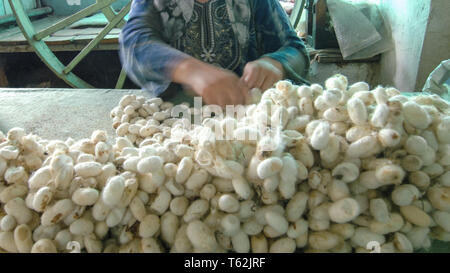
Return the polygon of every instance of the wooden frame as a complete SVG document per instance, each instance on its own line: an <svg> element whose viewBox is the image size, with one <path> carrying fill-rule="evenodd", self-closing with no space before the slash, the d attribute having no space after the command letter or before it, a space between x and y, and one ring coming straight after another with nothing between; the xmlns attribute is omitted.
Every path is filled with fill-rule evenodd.
<svg viewBox="0 0 450 273"><path fill-rule="evenodd" d="M75 67L93 50L98 50L99 44L105 37L109 33L115 28L125 25L125 17L128 13L131 7L131 0L123 7L121 11L117 13L112 9L112 4L118 0L98 0L93 4L72 15L68 16L56 23L38 32L35 29L22 4L21 0L8 0L14 13L18 25L29 44L40 58L58 77L62 79L71 86L77 88L93 88L93 86L83 80L72 72ZM92 40L82 47L80 53L67 65L63 65L43 39L61 30L82 19L99 12L103 13L109 22ZM118 89L122 88L127 74L122 70L118 78L116 85Z"/></svg>

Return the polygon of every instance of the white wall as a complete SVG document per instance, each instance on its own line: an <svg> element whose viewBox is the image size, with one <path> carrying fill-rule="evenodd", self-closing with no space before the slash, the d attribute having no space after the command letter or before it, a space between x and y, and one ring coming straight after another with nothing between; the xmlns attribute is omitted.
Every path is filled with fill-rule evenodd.
<svg viewBox="0 0 450 273"><path fill-rule="evenodd" d="M379 79L380 84L394 86L403 91L415 91L416 83L426 29L430 11L431 0L380 0L380 6L381 10L389 23L392 31L394 42L394 49L382 55Z"/></svg>
<svg viewBox="0 0 450 273"><path fill-rule="evenodd" d="M417 77L416 90L422 90L427 78L432 71L444 60L450 59L450 18L449 14L450 10L450 0L432 0L430 14L424 43Z"/></svg>

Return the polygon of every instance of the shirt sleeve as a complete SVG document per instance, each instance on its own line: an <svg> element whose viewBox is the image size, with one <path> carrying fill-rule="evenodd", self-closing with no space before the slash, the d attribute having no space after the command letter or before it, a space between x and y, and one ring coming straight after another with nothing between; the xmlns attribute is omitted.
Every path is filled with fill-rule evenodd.
<svg viewBox="0 0 450 273"><path fill-rule="evenodd" d="M170 84L173 70L179 63L188 57L186 54L172 47L163 39L162 26L160 15L153 6L153 0L133 0L128 22L126 24L122 30L119 37L120 51L120 56L123 66L131 80L140 86L145 90L157 96L164 92Z"/></svg>
<svg viewBox="0 0 450 273"><path fill-rule="evenodd" d="M285 76L293 81L297 83L309 83L305 78L308 74L309 70L309 57L307 52L305 46L292 27L286 13L283 9L278 0L254 1L255 17L254 17L257 36L262 51L263 57L268 57L276 60L281 63L285 71Z"/></svg>

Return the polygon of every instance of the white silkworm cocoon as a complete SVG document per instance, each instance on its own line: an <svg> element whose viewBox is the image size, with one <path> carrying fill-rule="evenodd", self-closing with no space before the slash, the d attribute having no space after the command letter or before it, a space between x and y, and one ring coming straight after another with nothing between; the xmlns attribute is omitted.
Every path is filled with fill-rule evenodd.
<svg viewBox="0 0 450 273"><path fill-rule="evenodd" d="M348 100L347 105L348 114L352 122L357 125L363 125L367 123L368 116L366 107L363 101L358 98L355 98L355 97Z"/></svg>
<svg viewBox="0 0 450 273"><path fill-rule="evenodd" d="M73 202L69 199L62 199L53 204L53 206L47 208L44 212L41 217L41 224L44 226L50 226L54 224L56 224L62 220L70 214L74 208Z"/></svg>
<svg viewBox="0 0 450 273"><path fill-rule="evenodd" d="M275 157L271 157L264 160L258 165L257 170L258 177L261 179L264 179L272 176L276 174L281 171L283 166L283 161L279 158Z"/></svg>
<svg viewBox="0 0 450 273"><path fill-rule="evenodd" d="M55 245L52 240L48 239L40 239L40 240L34 243L31 249L31 253L57 253L57 250Z"/></svg>
<svg viewBox="0 0 450 273"><path fill-rule="evenodd" d="M328 195L332 201L337 201L344 198L349 197L350 197L350 192L346 183L340 180L333 179L331 182L328 186Z"/></svg>
<svg viewBox="0 0 450 273"><path fill-rule="evenodd" d="M399 133L395 130L386 128L384 128L380 130L378 134L378 139L384 148L385 147L393 147L397 146L400 142L401 141L401 137Z"/></svg>
<svg viewBox="0 0 450 273"><path fill-rule="evenodd" d="M306 85L302 85L297 88L297 93L298 97L302 98L303 97L311 97L313 96L313 92L312 88Z"/></svg>
<svg viewBox="0 0 450 273"><path fill-rule="evenodd" d="M328 123L326 122L320 122L314 130L313 134L312 134L310 142L312 147L317 150L321 150L325 148L327 146L330 136L330 127Z"/></svg>
<svg viewBox="0 0 450 273"><path fill-rule="evenodd" d="M36 190L44 186L52 179L51 168L47 166L42 168L41 168L34 173L30 178L28 181L28 185L31 190Z"/></svg>
<svg viewBox="0 0 450 273"><path fill-rule="evenodd" d="M389 114L389 107L385 104L378 104L375 109L374 113L372 114L371 121L372 126L380 128L384 127L387 121Z"/></svg>
<svg viewBox="0 0 450 273"><path fill-rule="evenodd" d="M19 155L19 150L17 147L10 145L8 146L6 146L0 149L0 157L1 157L6 160L12 160L16 159Z"/></svg>
<svg viewBox="0 0 450 273"><path fill-rule="evenodd" d="M32 208L37 211L39 212L43 212L51 201L52 201L53 194L53 190L49 187L43 187L38 190L34 196L32 203Z"/></svg>
<svg viewBox="0 0 450 273"><path fill-rule="evenodd" d="M229 194L225 194L221 196L218 201L219 208L223 211L230 213L234 213L238 211L240 206L239 201L231 195Z"/></svg>
<svg viewBox="0 0 450 273"><path fill-rule="evenodd" d="M299 100L298 104L298 108L300 113L304 115L308 115L310 116L314 114L314 103L311 97L303 97Z"/></svg>
<svg viewBox="0 0 450 273"><path fill-rule="evenodd" d="M183 217L184 222L188 223L194 220L201 219L207 212L209 208L209 202L203 199L198 199L191 203L189 207L187 209ZM219 200L219 205L220 203L220 198Z"/></svg>
<svg viewBox="0 0 450 273"><path fill-rule="evenodd" d="M123 166L124 170L136 173L138 172L137 167L138 164L141 159L139 156L130 156L132 157L128 157L123 163Z"/></svg>
<svg viewBox="0 0 450 273"><path fill-rule="evenodd" d="M416 206L410 205L406 206L403 206L399 208L401 213L407 221L417 226L422 227L429 227L431 223L431 217L422 210Z"/></svg>
<svg viewBox="0 0 450 273"><path fill-rule="evenodd" d="M313 105L314 103L314 108L318 111L324 111L330 107L330 105L326 103L325 98L323 95L320 95L314 100Z"/></svg>
<svg viewBox="0 0 450 273"><path fill-rule="evenodd" d="M331 249L337 246L340 240L339 236L330 232L326 231L317 231L319 232L314 232L309 235L309 241L308 239L309 244L311 247L320 251L326 251Z"/></svg>
<svg viewBox="0 0 450 273"><path fill-rule="evenodd" d="M353 84L348 88L347 92L352 95L357 92L362 91L369 91L370 87L369 86L366 82L357 82Z"/></svg>
<svg viewBox="0 0 450 273"><path fill-rule="evenodd" d="M247 234L251 236L259 234L263 231L264 225L260 224L255 218L251 218L251 219L242 224L242 230Z"/></svg>
<svg viewBox="0 0 450 273"><path fill-rule="evenodd" d="M372 91L372 92L376 102L378 105L382 104L386 104L389 98L389 97L386 92L386 89L380 86L376 88Z"/></svg>
<svg viewBox="0 0 450 273"><path fill-rule="evenodd" d="M137 165L137 171L142 174L148 173L152 173L162 169L163 165L164 162L162 158L158 156L149 156L151 157L147 157L140 159Z"/></svg>
<svg viewBox="0 0 450 273"><path fill-rule="evenodd" d="M165 175L163 171L159 171L151 174L141 175L139 177L139 188L145 192L151 194L156 192L158 188L164 184L165 180Z"/></svg>
<svg viewBox="0 0 450 273"><path fill-rule="evenodd" d="M393 184L401 184L405 176L405 172L400 166L391 164L390 166L389 164L378 168L375 172L375 176L378 181L382 184L384 185Z"/></svg>
<svg viewBox="0 0 450 273"><path fill-rule="evenodd" d="M99 197L99 191L93 188L79 188L73 193L72 197L72 201L76 204L82 206L89 206L94 205Z"/></svg>
<svg viewBox="0 0 450 273"><path fill-rule="evenodd" d="M111 228L117 226L122 220L126 212L126 209L124 208L113 208L109 213L106 218L106 222L107 226Z"/></svg>
<svg viewBox="0 0 450 273"><path fill-rule="evenodd" d="M77 235L81 235L85 236L91 234L94 230L94 224L90 221L87 219L81 218L77 220L76 220L70 225L69 229L72 234Z"/></svg>
<svg viewBox="0 0 450 273"><path fill-rule="evenodd" d="M232 243L234 251L235 251L238 253L248 253L250 250L250 239L248 235L244 232L241 230L233 236L231 238Z"/></svg>
<svg viewBox="0 0 450 273"><path fill-rule="evenodd" d="M326 89L338 89L342 91L346 91L347 89L348 81L346 77L340 74L337 74L329 78L325 81L325 85Z"/></svg>
<svg viewBox="0 0 450 273"><path fill-rule="evenodd" d="M437 151L439 147L439 144L436 136L434 132L430 130L424 130L421 135L426 141L429 147L430 146L433 150Z"/></svg>
<svg viewBox="0 0 450 273"><path fill-rule="evenodd" d="M349 162L345 162L337 165L332 171L332 176L336 179L340 180L346 183L349 183L355 181L359 176L359 168L353 163Z"/></svg>
<svg viewBox="0 0 450 273"><path fill-rule="evenodd" d="M125 179L121 176L116 176L111 178L110 178L102 192L102 196L101 197L104 203L109 206L113 207L119 203L120 201L125 188Z"/></svg>
<svg viewBox="0 0 450 273"><path fill-rule="evenodd" d="M431 119L429 115L421 106L416 103L412 101L409 101L403 104L403 113L405 120L413 126L418 129L425 129L430 125L431 121Z"/></svg>
<svg viewBox="0 0 450 273"><path fill-rule="evenodd" d="M279 190L281 194L284 198L289 199L295 194L295 186L297 175L297 164L295 160L290 156L285 156L282 158L283 166L280 173L280 175L281 179L279 183Z"/></svg>
<svg viewBox="0 0 450 273"><path fill-rule="evenodd" d="M274 175L265 179L264 180L264 187L265 191L270 192L271 192L275 191L278 187L280 181L280 177L278 175Z"/></svg>
<svg viewBox="0 0 450 273"><path fill-rule="evenodd" d="M299 131L304 130L310 121L310 116L308 115L301 115L303 116L298 116L291 119L286 126L286 129L289 130L295 130Z"/></svg>
<svg viewBox="0 0 450 273"><path fill-rule="evenodd" d="M358 140L350 144L346 153L348 157L356 157L354 158L366 157L370 155L375 151L376 151L378 142L376 136L372 135L371 135L360 138L359 140Z"/></svg>
<svg viewBox="0 0 450 273"><path fill-rule="evenodd" d="M11 231L16 227L17 223L17 222L14 217L15 216L10 215L7 215L3 216L0 222L0 229L3 231Z"/></svg>
<svg viewBox="0 0 450 273"><path fill-rule="evenodd" d="M334 107L338 105L342 97L342 92L338 89L330 89L325 91L324 90L322 97L323 95L324 102L330 107Z"/></svg>
<svg viewBox="0 0 450 273"><path fill-rule="evenodd" d="M302 216L305 211L307 207L307 202L309 197L307 193L303 192L297 192L290 200L287 205L286 208L286 217L288 221L293 222L297 221Z"/></svg>
<svg viewBox="0 0 450 273"><path fill-rule="evenodd" d="M450 187L450 171L446 171L445 173L441 175L438 179L438 181L441 185L446 187Z"/></svg>
<svg viewBox="0 0 450 273"><path fill-rule="evenodd" d="M213 231L204 223L199 220L196 220L189 223L187 227L186 233L188 238L195 250L206 253L212 253L216 251L218 247L218 244L215 238Z"/></svg>
<svg viewBox="0 0 450 273"><path fill-rule="evenodd" d="M404 145L405 150L410 154L415 155L421 155L425 153L428 146L426 141L423 137L415 135L410 135L412 136L409 136Z"/></svg>
<svg viewBox="0 0 450 273"><path fill-rule="evenodd" d="M360 213L360 207L358 203L355 199L349 198L345 198L343 199L339 199L341 200L335 202L329 207L328 211L330 219L334 222L339 223L344 223L349 222L356 218Z"/></svg>
<svg viewBox="0 0 450 273"><path fill-rule="evenodd" d="M294 239L288 237L284 237L279 239L278 239L271 244L270 247L269 252L272 253L294 253L296 248L296 243Z"/></svg>
<svg viewBox="0 0 450 273"><path fill-rule="evenodd" d="M441 211L435 211L432 216L433 216L433 220L435 221L437 225L444 229L446 232L450 232L450 214L449 212Z"/></svg>
<svg viewBox="0 0 450 273"><path fill-rule="evenodd" d="M330 107L332 108L328 108L323 114L323 117L327 120L331 122L337 122L344 121L348 120L348 115L346 110L342 107Z"/></svg>
<svg viewBox="0 0 450 273"><path fill-rule="evenodd" d="M238 217L232 214L228 214L222 218L220 223L222 230L223 233L227 236L233 236L237 234L240 230L240 221Z"/></svg>
<svg viewBox="0 0 450 273"><path fill-rule="evenodd" d="M340 135L344 136L346 133L349 127L347 123L343 122L333 122L331 126L331 131L338 135Z"/></svg>
<svg viewBox="0 0 450 273"><path fill-rule="evenodd" d="M372 105L375 101L375 99L372 92L367 90L368 91L360 91L353 94L352 98L357 98L361 100L367 106Z"/></svg>
<svg viewBox="0 0 450 273"><path fill-rule="evenodd" d="M178 217L173 214L169 211L168 211L161 216L161 238L164 243L171 247L173 246L175 239L179 226L179 221Z"/></svg>
<svg viewBox="0 0 450 273"><path fill-rule="evenodd" d="M171 199L171 194L166 190L161 190L155 199L152 203L150 207L151 210L155 212L157 213L155 214L161 215L169 208Z"/></svg>
<svg viewBox="0 0 450 273"><path fill-rule="evenodd" d="M27 225L23 224L18 226L17 226L14 231L14 241L16 246L19 253L30 253L33 245L32 235L31 230Z"/></svg>
<svg viewBox="0 0 450 273"><path fill-rule="evenodd" d="M13 216L19 225L22 224L27 224L32 218L32 214L30 209L26 206L25 201L21 198L17 197L7 202L4 206L4 211L9 215Z"/></svg>
<svg viewBox="0 0 450 273"><path fill-rule="evenodd" d="M394 235L394 239L393 239L395 247L399 252L404 253L412 253L413 251L413 247L411 243L408 238L404 234L397 232Z"/></svg>
<svg viewBox="0 0 450 273"><path fill-rule="evenodd" d="M187 157L183 157L180 162L178 166L177 172L175 178L177 183L184 183L189 177L191 173L192 169L194 165L192 158Z"/></svg>
<svg viewBox="0 0 450 273"><path fill-rule="evenodd" d="M437 126L435 130L436 136L440 143L446 144L450 144L450 117L447 116L442 118L440 123Z"/></svg>
<svg viewBox="0 0 450 273"><path fill-rule="evenodd" d="M102 166L100 163L96 162L83 162L75 165L74 168L76 174L85 178L90 177L98 176L102 171Z"/></svg>
<svg viewBox="0 0 450 273"><path fill-rule="evenodd" d="M367 126L353 126L346 132L345 136L347 141L352 143L366 136L368 136L372 134L373 132L371 128Z"/></svg>
<svg viewBox="0 0 450 273"><path fill-rule="evenodd" d="M380 245L384 244L386 240L384 236L370 231L368 228L364 227L360 227L356 229L354 234L351 239L351 242L357 246L364 248L366 248L368 243L373 241L374 242L378 243Z"/></svg>
<svg viewBox="0 0 450 273"><path fill-rule="evenodd" d="M139 235L143 238L148 238L153 236L159 231L160 227L160 219L157 215L151 214L147 214L143 219L139 226Z"/></svg>
<svg viewBox="0 0 450 273"><path fill-rule="evenodd" d="M200 170L194 170L191 175L187 180L185 184L185 187L190 190L200 190L207 181L208 177L208 172L202 169L198 169Z"/></svg>
<svg viewBox="0 0 450 273"><path fill-rule="evenodd" d="M418 189L413 185L409 184L403 184L405 185L400 185L395 188L392 192L391 196L392 200L396 205L401 206L406 206L410 205L413 201L419 198L421 194L420 193Z"/></svg>
<svg viewBox="0 0 450 273"><path fill-rule="evenodd" d="M384 223L388 222L389 218L389 211L387 206L384 200L380 198L376 198L378 199L371 199L370 202L370 212L376 221Z"/></svg>

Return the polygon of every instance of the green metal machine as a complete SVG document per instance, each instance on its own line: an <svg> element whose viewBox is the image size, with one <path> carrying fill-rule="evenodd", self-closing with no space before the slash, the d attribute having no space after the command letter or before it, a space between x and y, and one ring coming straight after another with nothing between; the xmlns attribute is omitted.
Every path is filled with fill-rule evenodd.
<svg viewBox="0 0 450 273"><path fill-rule="evenodd" d="M93 88L93 86L76 75L73 70L92 50L116 50L118 35L121 27L125 24L126 18L131 6L131 0L97 0L93 1L71 0L50 0L46 1L24 0L2 0L1 6L4 14L0 19L9 20L13 15L21 32L31 48L39 57L55 74L69 85L75 88ZM30 51L30 48L19 43L21 40L13 35L7 36L0 43L1 48L11 48L17 40L17 47L3 50L11 52ZM62 63L54 53L57 51L80 51L67 65ZM117 78L116 89L122 88L126 78L126 74L123 70ZM43 19L32 21L32 17L40 16L51 12L52 14ZM93 27L89 33L85 31L89 26ZM76 28L81 26L85 28Z"/></svg>

